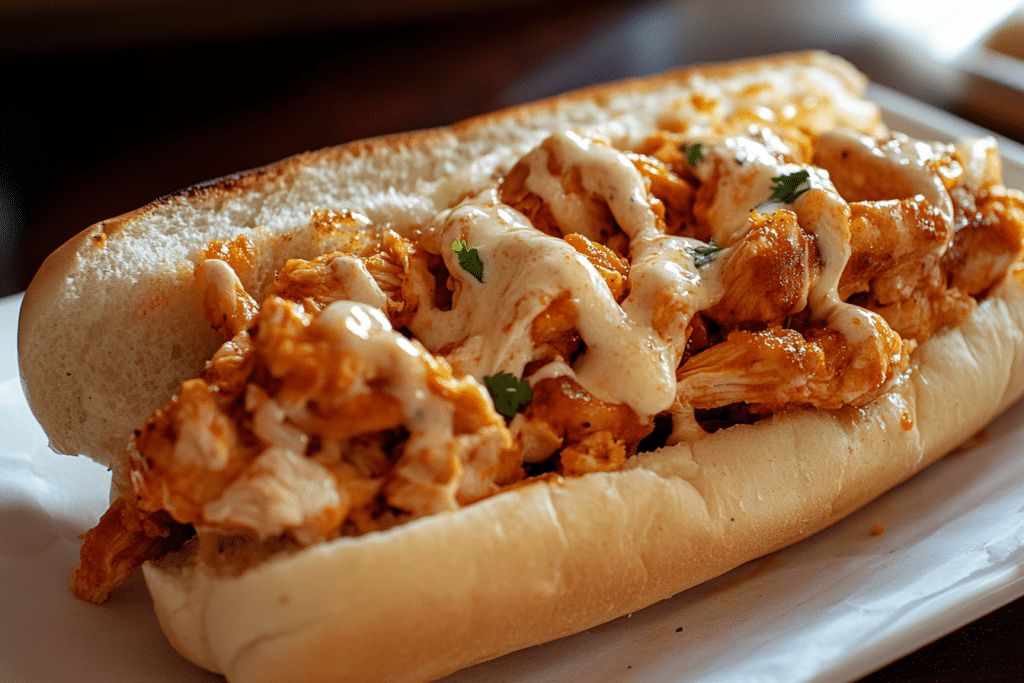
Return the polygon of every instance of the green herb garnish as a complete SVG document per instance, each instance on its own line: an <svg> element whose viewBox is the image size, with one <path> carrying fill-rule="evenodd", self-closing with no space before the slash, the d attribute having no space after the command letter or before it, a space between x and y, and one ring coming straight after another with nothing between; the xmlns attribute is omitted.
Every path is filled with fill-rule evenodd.
<svg viewBox="0 0 1024 683"><path fill-rule="evenodd" d="M452 243L452 249L457 255L460 266L467 272L475 277L479 282L483 283L483 264L476 248L470 248L464 239L460 242L456 241Z"/></svg>
<svg viewBox="0 0 1024 683"><path fill-rule="evenodd" d="M772 194L766 203L777 202L792 204L797 198L810 189L810 186L801 188L800 186L809 181L809 174L807 170L803 170L792 173L773 177Z"/></svg>
<svg viewBox="0 0 1024 683"><path fill-rule="evenodd" d="M484 376L484 383L490 394L498 412L509 419L513 418L520 407L526 404L532 397L532 390L527 380L519 380L514 376L508 373L499 373L492 376Z"/></svg>
<svg viewBox="0 0 1024 683"><path fill-rule="evenodd" d="M688 164L692 167L696 166L696 164L704 159L703 154L703 144L698 142L691 145L682 144L679 149L686 156Z"/></svg>
<svg viewBox="0 0 1024 683"><path fill-rule="evenodd" d="M686 248L689 253L693 257L695 266L699 269L708 265L714 261L717 255L724 248L717 246L715 238L712 238L707 245L703 245Z"/></svg>

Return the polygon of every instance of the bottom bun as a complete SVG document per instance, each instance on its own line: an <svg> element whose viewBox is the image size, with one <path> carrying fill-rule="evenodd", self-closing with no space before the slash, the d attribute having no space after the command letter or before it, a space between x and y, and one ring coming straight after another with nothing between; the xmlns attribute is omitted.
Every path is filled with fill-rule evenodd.
<svg viewBox="0 0 1024 683"><path fill-rule="evenodd" d="M1024 268L1019 266L961 327L932 338L916 351L911 371L886 395L863 409L789 412L754 425L735 426L693 443L632 457L625 470L521 487L451 513L423 518L385 532L334 541L255 565L238 576L219 575L188 549L143 568L159 620L172 645L188 659L237 683L280 681L427 681L505 653L572 634L642 608L823 529L924 468L975 433L1024 392Z"/></svg>

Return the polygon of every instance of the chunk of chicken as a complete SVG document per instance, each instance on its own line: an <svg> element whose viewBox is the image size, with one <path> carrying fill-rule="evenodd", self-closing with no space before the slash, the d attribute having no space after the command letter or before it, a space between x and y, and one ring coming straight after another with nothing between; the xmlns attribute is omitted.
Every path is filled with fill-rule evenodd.
<svg viewBox="0 0 1024 683"><path fill-rule="evenodd" d="M73 572L70 583L74 594L81 599L95 603L104 603L112 590L132 576L143 563L178 548L194 534L192 527L176 523L163 511L148 513L139 510L132 495L117 498L101 519L98 525L83 535L84 542L80 550L80 563Z"/></svg>
<svg viewBox="0 0 1024 683"><path fill-rule="evenodd" d="M195 275L203 294L205 316L214 328L221 332L225 339L230 339L240 332L246 330L258 311L258 304L245 290L236 273L226 261L215 259L206 259L198 263L195 268Z"/></svg>
<svg viewBox="0 0 1024 683"><path fill-rule="evenodd" d="M792 329L772 328L759 331L737 330L729 334L726 340L690 358L680 370L678 389L681 402L696 409L716 408L735 403L757 404L767 411L778 411L790 406L810 406L833 410L845 405L862 406L877 398L907 366L913 343L901 343L900 337L875 316L875 331L867 340L852 345L839 332L814 327L802 333Z"/></svg>
<svg viewBox="0 0 1024 683"><path fill-rule="evenodd" d="M693 206L696 189L694 182L679 176L673 169L671 165L656 157L638 153L628 153L627 157L634 165L644 178L648 192L652 199L652 205L660 214L665 224L668 233L679 235L687 234L687 228L693 224ZM676 147L676 154L682 153Z"/></svg>
<svg viewBox="0 0 1024 683"><path fill-rule="evenodd" d="M320 310L332 302L341 300L356 301L370 305L386 313L394 327L403 327L415 308L416 297L412 286L407 284L413 258L421 258L410 241L389 230L373 238L365 235L354 252L338 252L322 255L310 260L294 259L287 261L265 292L265 296L276 296L302 303L310 310Z"/></svg>
<svg viewBox="0 0 1024 683"><path fill-rule="evenodd" d="M637 445L653 428L653 423L644 423L628 405L604 402L591 395L569 376L540 379L533 387L533 396L523 413L526 420L546 423L565 446L574 446L582 443L594 434L605 432L614 435L614 440L625 448L625 452L634 453ZM583 451L594 448L601 443L609 445L602 437L600 441L591 441L576 450ZM622 462L617 456L606 460L610 462Z"/></svg>
<svg viewBox="0 0 1024 683"><path fill-rule="evenodd" d="M628 293L627 282L629 270L629 262L617 254L611 249L586 238L582 235L572 233L565 236L565 241L591 262L604 279L617 302L621 303Z"/></svg>
<svg viewBox="0 0 1024 683"><path fill-rule="evenodd" d="M1020 256L1024 247L1024 193L995 185L979 195L976 200L976 212L972 214L966 224L956 232L951 248L944 254L941 266L948 275L951 286L973 296L981 296L1002 279L1011 266Z"/></svg>
<svg viewBox="0 0 1024 683"><path fill-rule="evenodd" d="M821 265L815 239L801 228L794 212L781 209L770 215L752 212L749 222L750 227L743 239L723 256L725 260L721 277L726 292L717 303L703 311L703 315L717 322L728 330L745 324L777 322L806 308L809 291L820 275Z"/></svg>

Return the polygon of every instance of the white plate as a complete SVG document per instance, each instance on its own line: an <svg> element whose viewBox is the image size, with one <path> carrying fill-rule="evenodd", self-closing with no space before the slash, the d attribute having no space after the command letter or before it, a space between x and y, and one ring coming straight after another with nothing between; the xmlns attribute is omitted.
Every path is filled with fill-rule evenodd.
<svg viewBox="0 0 1024 683"><path fill-rule="evenodd" d="M1024 403L1018 403L986 429L988 439L965 456L948 458L823 533L633 615L556 642L525 650L453 675L448 683L587 681L843 681L855 679L1024 594L1024 460ZM0 678L21 682L144 680L156 683L223 680L183 661L162 638L142 582L136 578L102 607L74 600L66 584L77 559L78 535L91 527L107 505L108 474L90 461L51 454L41 429L30 414L16 376L15 329L20 296L0 300L0 615ZM978 129L886 90L873 88L870 95L884 106L894 128L925 139L977 134ZM1024 150L1007 142L1003 148L1007 184L1024 188ZM869 530L879 522L886 532L874 537Z"/></svg>

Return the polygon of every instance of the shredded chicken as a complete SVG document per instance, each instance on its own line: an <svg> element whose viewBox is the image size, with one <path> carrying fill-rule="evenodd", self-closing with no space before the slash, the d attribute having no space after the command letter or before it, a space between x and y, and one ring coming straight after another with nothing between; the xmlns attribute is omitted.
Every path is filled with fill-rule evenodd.
<svg viewBox="0 0 1024 683"><path fill-rule="evenodd" d="M406 283L416 252L410 241L389 230L376 239L365 238L353 244L354 252L337 252L319 256L310 261L298 259L288 260L267 290L266 295L277 295L285 299L302 303L311 310L319 310L334 301L347 300L365 303L385 311L395 328L404 325L415 306L415 299Z"/></svg>
<svg viewBox="0 0 1024 683"><path fill-rule="evenodd" d="M804 406L828 410L869 404L906 372L916 344L962 321L1020 257L1024 235L1024 195L999 186L998 157L989 146L920 145L896 135L878 141L839 130L813 137L795 120L779 125L779 113L755 108L736 110L715 131L662 130L631 150L617 150L597 134L555 133L513 165L495 188L461 196L461 203L403 236L353 213L313 212L309 229L331 237L340 251L285 263L256 302L234 269L252 266L249 242L211 243L195 270L208 318L227 340L203 371L140 428L129 451L133 494L119 499L87 537L72 584L79 596L98 602L140 565L199 534L203 548L268 544L293 548L386 528L417 517L450 511L533 480L618 470L638 450L707 436L706 432ZM529 400L514 414L499 415L478 366L511 357ZM443 243L467 237L484 266L482 278L473 276ZM795 176L813 190L772 199L773 186ZM715 110L714 101L693 102L698 109Z"/></svg>
<svg viewBox="0 0 1024 683"><path fill-rule="evenodd" d="M679 392L681 399L696 409L715 408L735 403L758 404L762 409L775 412L789 406L808 406L833 410L845 405L862 406L877 398L907 366L913 342L901 342L898 335L877 318L875 331L866 342L852 344L837 332L812 328L799 332L782 328L770 328L756 332L738 330L729 334L726 340L690 358L680 369Z"/></svg>
<svg viewBox="0 0 1024 683"><path fill-rule="evenodd" d="M641 439L649 433L653 425L645 423L626 405L602 401L591 395L575 381L566 377L539 380L533 388L533 397L524 412L526 419L545 422L565 444L578 444L594 433L605 431L615 434L617 439L627 445L628 450L634 451Z"/></svg>
<svg viewBox="0 0 1024 683"><path fill-rule="evenodd" d="M163 510L148 514L140 512L131 496L117 498L101 519L98 525L83 535L84 542L80 552L80 562L71 576L71 588L77 597L93 603L104 603L112 590L132 576L145 561L157 558L181 546L194 532L190 526L175 524Z"/></svg>
<svg viewBox="0 0 1024 683"><path fill-rule="evenodd" d="M216 259L207 259L198 263L196 267L196 275L204 294L204 304L206 316L212 326L220 332L228 339L245 330L258 311L258 304L248 295L234 270L224 261Z"/></svg>
<svg viewBox="0 0 1024 683"><path fill-rule="evenodd" d="M564 240L591 262L604 279L616 301L620 303L628 293L627 289L629 262L625 259L617 255L614 251L579 234L572 233L565 236Z"/></svg>

